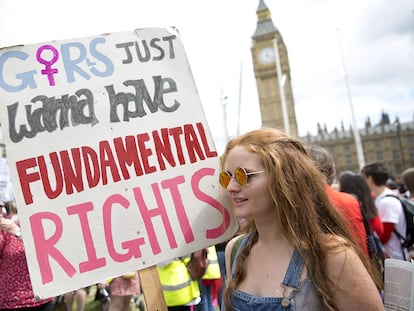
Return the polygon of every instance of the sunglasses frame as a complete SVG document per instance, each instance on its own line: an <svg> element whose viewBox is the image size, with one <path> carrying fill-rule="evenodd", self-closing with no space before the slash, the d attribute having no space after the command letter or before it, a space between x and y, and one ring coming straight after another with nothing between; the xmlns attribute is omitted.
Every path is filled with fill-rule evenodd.
<svg viewBox="0 0 414 311"><path fill-rule="evenodd" d="M227 171L222 171L219 176L219 181L221 186L226 190L232 178L234 178L239 185L242 186L247 185L249 176L258 174L267 172L263 171L247 172L245 168L243 167L237 167L234 172L234 176L230 173ZM222 178L224 178L222 177L228 178L228 182L225 184ZM245 179L245 181L244 181L240 179L240 173L244 174L243 175L243 179Z"/></svg>

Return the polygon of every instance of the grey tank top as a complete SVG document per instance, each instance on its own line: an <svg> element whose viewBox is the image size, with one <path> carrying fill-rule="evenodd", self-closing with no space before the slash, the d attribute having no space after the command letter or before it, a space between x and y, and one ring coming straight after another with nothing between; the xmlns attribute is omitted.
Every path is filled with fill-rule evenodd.
<svg viewBox="0 0 414 311"><path fill-rule="evenodd" d="M266 311L270 310L275 311L316 311L321 310L321 301L311 280L307 276L304 280L300 280L303 269L304 263L298 252L295 249L291 259L283 281L283 285L295 288L290 297L265 297L255 296L235 289L232 294L232 306L234 311ZM251 236L247 235L243 239L235 255L232 268L232 276L235 272L235 262L241 250L245 247ZM222 310L225 310L224 304Z"/></svg>

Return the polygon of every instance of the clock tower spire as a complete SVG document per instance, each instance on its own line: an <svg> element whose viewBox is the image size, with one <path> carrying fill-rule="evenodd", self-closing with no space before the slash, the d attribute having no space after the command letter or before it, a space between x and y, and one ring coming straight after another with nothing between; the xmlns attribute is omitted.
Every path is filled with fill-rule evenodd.
<svg viewBox="0 0 414 311"><path fill-rule="evenodd" d="M253 43L251 48L253 63L259 98L262 122L262 127L271 127L283 130L289 129L290 136L298 137L298 131L291 84L290 69L287 50L282 37L279 31L274 25L271 16L271 12L263 0L259 0L259 5L256 11L257 17L257 26L252 38ZM280 75L281 87L279 87L278 71ZM279 56L279 62L280 68L278 68L278 61L277 56Z"/></svg>

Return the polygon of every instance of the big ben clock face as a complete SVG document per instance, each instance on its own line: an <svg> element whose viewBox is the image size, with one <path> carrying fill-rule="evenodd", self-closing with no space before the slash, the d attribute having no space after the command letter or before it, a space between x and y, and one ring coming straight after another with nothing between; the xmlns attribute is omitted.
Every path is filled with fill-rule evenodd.
<svg viewBox="0 0 414 311"><path fill-rule="evenodd" d="M268 65L274 62L275 60L275 56L274 49L270 47L265 47L259 51L258 58L259 62L264 65Z"/></svg>

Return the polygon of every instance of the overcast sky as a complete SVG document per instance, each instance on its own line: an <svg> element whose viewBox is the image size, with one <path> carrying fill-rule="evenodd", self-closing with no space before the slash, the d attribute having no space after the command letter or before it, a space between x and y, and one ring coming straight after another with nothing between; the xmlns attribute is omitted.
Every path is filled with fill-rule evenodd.
<svg viewBox="0 0 414 311"><path fill-rule="evenodd" d="M401 121L412 121L414 117L414 1L407 0L264 0L271 11L274 24L280 31L288 50L299 135L316 134L317 122L331 131L343 123L347 129L351 124L350 102L352 101L358 126L362 128L366 119L370 117L372 124L378 123L382 111L389 113L392 121L398 116ZM175 26L180 32L200 96L217 148L221 151L226 140L224 126L223 102L219 98L227 96L226 104L228 135L236 135L239 121L239 131L244 132L261 126L257 92L253 71L251 53L251 37L256 27L256 11L259 1L221 0L200 1L188 0L126 0L106 1L76 0L66 1L44 0L0 0L0 47L75 38L147 27L160 27ZM349 97L344 77L344 63L351 92ZM345 62L341 59L340 41Z"/></svg>

